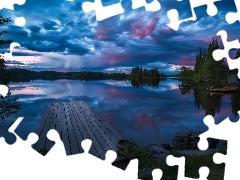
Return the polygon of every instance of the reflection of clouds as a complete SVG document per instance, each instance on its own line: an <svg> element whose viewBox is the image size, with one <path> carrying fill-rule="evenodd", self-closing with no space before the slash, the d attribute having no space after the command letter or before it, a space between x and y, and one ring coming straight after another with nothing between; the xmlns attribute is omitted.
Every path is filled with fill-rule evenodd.
<svg viewBox="0 0 240 180"><path fill-rule="evenodd" d="M178 81L174 79L169 79L160 82L159 89L154 89L150 87L141 89L134 89L133 87L124 85L124 81L94 81L90 82L69 80L47 81L40 80L21 83L11 83L10 86L13 92L11 97L18 97L22 107L19 113L8 118L9 122L15 120L22 115L24 119L17 132L21 137L26 138L28 133L35 130L48 105L51 103L65 101L84 101L94 108L96 112L124 137L127 139L132 139L142 146L155 143L171 143L175 133L183 131L187 131L208 130L203 123L203 119L205 115L205 111L201 109L199 111L194 105L194 98L193 94L182 95L177 89ZM224 97L222 103L220 114L215 116L217 122L227 117L231 112L229 97Z"/></svg>
<svg viewBox="0 0 240 180"><path fill-rule="evenodd" d="M168 80L160 81L158 88L146 87L144 87L145 89L149 91L160 92L171 90L176 90L180 89L178 87L179 81L174 79L166 79Z"/></svg>
<svg viewBox="0 0 240 180"><path fill-rule="evenodd" d="M11 94L13 95L28 94L33 94L37 95L44 94L44 92L40 89L33 87L28 87L20 89L11 90Z"/></svg>
<svg viewBox="0 0 240 180"><path fill-rule="evenodd" d="M158 88L146 87L143 88L147 90L149 91L160 92L170 90L174 90L179 89L178 87L179 81L174 79L166 79L168 80L160 81ZM132 86L130 81L105 81L105 84L112 85L112 86L127 87L132 87Z"/></svg>
<svg viewBox="0 0 240 180"><path fill-rule="evenodd" d="M125 86L131 87L131 85L132 87L131 82L127 81L106 81L105 83L109 85L118 86L124 86L127 87Z"/></svg>

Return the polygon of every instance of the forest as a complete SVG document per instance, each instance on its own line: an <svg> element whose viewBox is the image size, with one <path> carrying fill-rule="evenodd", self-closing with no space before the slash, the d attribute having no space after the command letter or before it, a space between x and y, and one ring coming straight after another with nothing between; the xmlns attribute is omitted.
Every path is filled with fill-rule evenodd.
<svg viewBox="0 0 240 180"><path fill-rule="evenodd" d="M227 82L227 77L230 75L236 75L238 70L234 70L230 71L227 66L223 59L219 61L215 61L212 56L213 51L217 49L219 49L218 41L214 39L210 43L208 47L208 51L206 52L202 52L201 48L199 52L196 56L196 59L194 69L188 68L190 67L184 67L186 66L181 67L181 72L179 73L179 77L185 79L189 81L200 82L206 82L211 83L218 82ZM235 59L239 57L240 57L240 50L238 50L235 56Z"/></svg>
<svg viewBox="0 0 240 180"><path fill-rule="evenodd" d="M124 73L111 73L97 72L87 71L83 71L81 72L73 72L72 75L73 78L76 79L88 81L93 80L110 80L108 79L115 80L127 80L128 78L128 74Z"/></svg>
<svg viewBox="0 0 240 180"><path fill-rule="evenodd" d="M212 52L216 49L219 49L218 41L213 39L210 43L208 47L208 51L203 53L201 49L196 55L196 59L194 69L188 67L182 66L180 74L179 72L179 77L182 78L181 83L178 85L182 95L187 94L192 92L194 95L194 104L196 108L205 110L205 115L211 114L210 115L214 116L220 112L221 104L224 94L211 94L209 89L216 88L222 88L226 86L228 81L228 75L237 75L237 69L233 70L229 70L228 66L225 64L224 60L219 61L215 61L212 56ZM238 111L240 108L240 94L231 94L230 97L232 112L236 117L238 115ZM236 54L234 58L237 59L240 55L240 50L237 50Z"/></svg>

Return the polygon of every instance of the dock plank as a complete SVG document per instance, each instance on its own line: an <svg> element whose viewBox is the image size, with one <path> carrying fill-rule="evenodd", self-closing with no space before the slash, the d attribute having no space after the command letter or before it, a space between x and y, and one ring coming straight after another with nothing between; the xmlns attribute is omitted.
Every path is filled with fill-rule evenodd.
<svg viewBox="0 0 240 180"><path fill-rule="evenodd" d="M124 139L113 129L95 112L93 108L86 103L82 101L77 101L75 102L71 102L51 103L47 108L35 132L39 135L39 141L32 147L37 150L38 150L45 145L47 148L51 148L53 146L53 142L47 139L46 135L49 129L56 129L60 136L64 144L67 155L77 154L83 152L81 145L82 140L87 139L92 139L92 145L89 153L93 154L93 155L102 159L105 159L105 154L107 150L112 150L117 151L117 147L119 140Z"/></svg>

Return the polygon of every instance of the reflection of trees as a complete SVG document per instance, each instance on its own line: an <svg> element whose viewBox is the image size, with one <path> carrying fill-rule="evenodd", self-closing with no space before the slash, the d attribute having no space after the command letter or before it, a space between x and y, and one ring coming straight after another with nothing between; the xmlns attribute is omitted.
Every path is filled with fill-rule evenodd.
<svg viewBox="0 0 240 180"><path fill-rule="evenodd" d="M223 95L221 94L210 94L210 87L213 88L218 88L223 86L220 84L204 84L200 83L196 84L196 83L183 82L179 84L179 88L180 90L182 95L189 93L193 90L193 92L195 99L194 103L196 108L200 109L201 108L205 110L205 114L215 116L216 113L219 114L221 106L221 103ZM233 94L230 99L231 100L231 104L232 112L236 117L238 115L238 111L240 111L240 94Z"/></svg>
<svg viewBox="0 0 240 180"><path fill-rule="evenodd" d="M139 88L148 87L152 87L157 89L159 85L160 81L166 80L164 79L133 79L132 78L131 83L133 87L138 89Z"/></svg>
<svg viewBox="0 0 240 180"><path fill-rule="evenodd" d="M181 94L186 94L191 92L192 89L195 99L194 103L196 108L200 109L201 108L205 110L205 115L210 115L215 116L215 114L220 112L221 102L223 95L219 94L210 94L210 87L217 86L213 84L204 84L198 83L192 84L184 82L183 81L180 85L179 83L179 88L181 92Z"/></svg>
<svg viewBox="0 0 240 180"><path fill-rule="evenodd" d="M231 101L232 111L235 116L235 117L239 114L237 113L240 109L240 95L239 94L235 94L231 96Z"/></svg>
<svg viewBox="0 0 240 180"><path fill-rule="evenodd" d="M19 103L17 102L17 98L5 98L1 97L0 106L0 119L3 120L4 120L10 116L10 115L15 114L19 111L20 108L21 110L21 107Z"/></svg>
<svg viewBox="0 0 240 180"><path fill-rule="evenodd" d="M0 94L0 120L5 120L10 116L14 114L18 114L17 113L21 108L21 106L17 100L17 98L10 98L10 94L11 94L9 91L8 96L4 97L3 98ZM9 125L5 126L0 126L0 128L7 130L11 125L10 123Z"/></svg>

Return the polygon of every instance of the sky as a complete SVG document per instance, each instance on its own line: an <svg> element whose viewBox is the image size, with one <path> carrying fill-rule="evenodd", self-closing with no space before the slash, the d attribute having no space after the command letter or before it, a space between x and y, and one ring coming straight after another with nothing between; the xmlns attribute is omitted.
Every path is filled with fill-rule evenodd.
<svg viewBox="0 0 240 180"><path fill-rule="evenodd" d="M14 5L14 11L5 9L1 10L4 17L11 17L13 21L17 17L23 16L26 20L25 26L21 27L14 25L14 21L5 28L10 32L4 38L10 39L14 42L20 43L21 48L14 48L13 57L5 59L8 68L19 67L34 70L52 70L64 72L75 71L83 71L87 70L109 72L130 72L133 66L141 66L144 68L158 68L160 73L171 74L177 74L182 66L194 66L196 54L198 53L200 48L206 51L210 42L214 38L218 38L221 46L221 38L216 36L217 32L223 29L227 31L228 35L228 40L234 40L238 38L239 28L239 22L230 25L226 22L225 17L228 12L235 12L237 11L233 0L224 0L215 3L218 9L217 15L210 17L206 12L206 6L196 7L195 12L197 16L197 21L191 21L181 24L178 31L173 30L166 25L170 22L167 16L167 12L171 9L178 9L180 19L185 19L192 16L189 0L183 0L179 2L176 0L159 0L161 7L160 11L152 12L146 11L144 7L132 10L130 0L122 0L121 3L125 11L121 14L102 21L96 21L96 16L94 11L87 13L82 11L82 3L87 0L76 0L72 1L60 0L26 0L25 5ZM119 0L102 0L103 5L106 6L119 3ZM147 0L148 4L153 0ZM7 49L2 50L4 53Z"/></svg>

